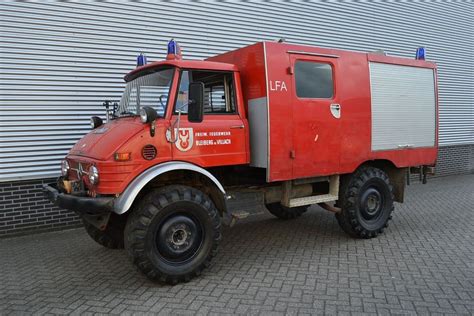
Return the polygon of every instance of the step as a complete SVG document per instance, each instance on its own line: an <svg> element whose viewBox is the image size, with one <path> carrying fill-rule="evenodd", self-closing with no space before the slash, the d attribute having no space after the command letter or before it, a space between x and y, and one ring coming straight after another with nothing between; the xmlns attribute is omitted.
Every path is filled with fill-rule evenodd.
<svg viewBox="0 0 474 316"><path fill-rule="evenodd" d="M249 212L243 211L232 212L232 217L236 219L243 219L247 218L250 214Z"/></svg>
<svg viewBox="0 0 474 316"><path fill-rule="evenodd" d="M321 194L323 195L310 196L290 199L289 203L289 207L293 207L309 205L321 203L334 201L338 200L338 196L337 195L329 194Z"/></svg>

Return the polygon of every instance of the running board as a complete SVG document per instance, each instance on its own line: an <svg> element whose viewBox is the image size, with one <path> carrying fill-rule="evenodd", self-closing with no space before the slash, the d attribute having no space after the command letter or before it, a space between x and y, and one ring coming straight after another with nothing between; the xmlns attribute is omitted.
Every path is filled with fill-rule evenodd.
<svg viewBox="0 0 474 316"><path fill-rule="evenodd" d="M312 196L297 198L291 199L289 202L289 207L296 207L300 206L311 205L321 203L334 201L338 200L338 196L337 195L327 194L323 194L321 195Z"/></svg>
<svg viewBox="0 0 474 316"><path fill-rule="evenodd" d="M291 194L291 188L292 186L290 181L286 182L284 186L284 192L282 198L282 204L288 207L294 207L324 203L328 202L337 201L339 197L339 175L329 176L329 193L317 195L309 196L294 198L288 198Z"/></svg>

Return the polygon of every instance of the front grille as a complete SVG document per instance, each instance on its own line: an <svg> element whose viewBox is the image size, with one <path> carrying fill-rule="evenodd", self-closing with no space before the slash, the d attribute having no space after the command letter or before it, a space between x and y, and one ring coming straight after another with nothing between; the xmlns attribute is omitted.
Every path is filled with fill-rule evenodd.
<svg viewBox="0 0 474 316"><path fill-rule="evenodd" d="M69 180L82 180L84 176L88 176L88 171L91 164L90 163L86 163L74 161L69 161L70 167L70 169L68 175Z"/></svg>
<svg viewBox="0 0 474 316"><path fill-rule="evenodd" d="M151 160L155 158L157 154L157 150L153 145L147 144L149 145L145 145L142 149L142 154L143 158L147 160Z"/></svg>

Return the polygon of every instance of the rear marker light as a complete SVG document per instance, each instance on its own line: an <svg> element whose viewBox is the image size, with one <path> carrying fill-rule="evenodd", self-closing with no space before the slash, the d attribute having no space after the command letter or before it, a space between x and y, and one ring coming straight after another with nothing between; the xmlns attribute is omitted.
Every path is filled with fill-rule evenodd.
<svg viewBox="0 0 474 316"><path fill-rule="evenodd" d="M131 159L131 154L130 152L127 152L123 153L115 153L114 158L117 161L127 161Z"/></svg>
<svg viewBox="0 0 474 316"><path fill-rule="evenodd" d="M157 154L157 149L152 145L145 145L142 149L142 154L143 158L147 160L151 160L155 158Z"/></svg>

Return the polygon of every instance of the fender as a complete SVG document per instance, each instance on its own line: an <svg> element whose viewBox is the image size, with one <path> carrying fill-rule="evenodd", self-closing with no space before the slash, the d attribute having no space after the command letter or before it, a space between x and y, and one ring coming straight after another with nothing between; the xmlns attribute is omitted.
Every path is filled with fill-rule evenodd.
<svg viewBox="0 0 474 316"><path fill-rule="evenodd" d="M123 214L129 210L136 197L146 184L158 176L167 172L177 170L191 170L202 174L211 180L218 188L225 197L225 191L221 183L208 171L198 166L184 162L167 162L152 167L146 170L137 177L129 184L125 190L114 202L113 211L118 214Z"/></svg>

